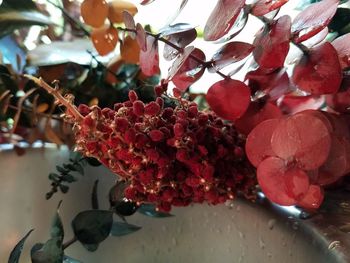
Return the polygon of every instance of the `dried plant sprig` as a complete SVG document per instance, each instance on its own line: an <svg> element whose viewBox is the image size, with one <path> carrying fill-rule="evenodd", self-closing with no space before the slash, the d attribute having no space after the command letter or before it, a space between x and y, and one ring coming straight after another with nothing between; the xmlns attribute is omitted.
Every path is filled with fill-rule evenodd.
<svg viewBox="0 0 350 263"><path fill-rule="evenodd" d="M24 77L28 78L34 82L40 87L44 89L55 97L59 103L66 107L66 108L69 113L75 120L79 122L83 119L83 117L72 103L70 100L62 96L57 87L53 88L41 78L39 78L29 75L24 75Z"/></svg>

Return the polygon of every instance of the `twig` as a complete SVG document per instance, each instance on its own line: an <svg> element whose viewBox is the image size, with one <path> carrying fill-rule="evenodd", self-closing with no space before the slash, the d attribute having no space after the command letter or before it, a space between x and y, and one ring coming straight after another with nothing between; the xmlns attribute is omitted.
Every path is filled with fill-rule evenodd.
<svg viewBox="0 0 350 263"><path fill-rule="evenodd" d="M168 40L164 38L159 36L159 34L155 34L147 31L145 31L147 35L151 36L157 40L161 41L162 42L171 47L179 52L182 52L183 50L184 49L176 45ZM191 54L188 56L206 68L210 63L207 62L202 60ZM137 30L136 29L132 29L120 27L117 27L117 29L121 31L132 32L136 34L137 34ZM226 79L230 79L230 76L226 75L223 73L219 71L216 71L217 74Z"/></svg>
<svg viewBox="0 0 350 263"><path fill-rule="evenodd" d="M64 106L65 106L68 111L72 114L76 121L78 121L78 122L83 120L83 117L79 112L76 107L65 98L62 95L56 88L53 88L43 80L41 78L37 78L33 76L29 75L25 75L23 76L31 80L37 84L40 87L44 88L47 92L51 94Z"/></svg>
<svg viewBox="0 0 350 263"><path fill-rule="evenodd" d="M78 241L77 237L75 235L72 239L66 242L62 245L62 249L64 250L69 247L69 246L73 244L77 241Z"/></svg>

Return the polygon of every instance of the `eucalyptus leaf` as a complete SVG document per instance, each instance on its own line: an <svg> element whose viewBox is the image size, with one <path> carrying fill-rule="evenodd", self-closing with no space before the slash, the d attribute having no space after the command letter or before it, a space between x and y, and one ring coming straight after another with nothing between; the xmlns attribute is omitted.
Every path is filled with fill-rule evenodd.
<svg viewBox="0 0 350 263"><path fill-rule="evenodd" d="M80 242L88 245L93 244L97 244L101 242L106 239L109 235L112 227L113 221L113 212L105 210L88 210L79 213L72 221L72 227L75 235Z"/></svg>
<svg viewBox="0 0 350 263"><path fill-rule="evenodd" d="M46 16L38 11L33 1L29 0L4 0L0 8L0 38L11 33L15 30L24 27L35 25L39 25L44 26L52 23L52 21Z"/></svg>
<svg viewBox="0 0 350 263"><path fill-rule="evenodd" d="M17 244L12 251L9 258L8 263L18 263L21 255L21 253L23 249L24 244L26 240L29 236L34 230L35 229L31 229Z"/></svg>
<svg viewBox="0 0 350 263"><path fill-rule="evenodd" d="M34 245L31 251L31 255L32 263L62 263L63 259L63 254L62 241L60 237L50 238L44 245L40 244L41 243Z"/></svg>
<svg viewBox="0 0 350 263"><path fill-rule="evenodd" d="M65 255L64 254L63 263L83 263L80 261L75 259Z"/></svg>
<svg viewBox="0 0 350 263"><path fill-rule="evenodd" d="M141 227L139 226L134 225L124 222L114 222L111 231L111 235L114 236L122 236L130 234L135 232L141 229Z"/></svg>
<svg viewBox="0 0 350 263"><path fill-rule="evenodd" d="M137 211L142 214L150 217L161 218L168 217L172 217L173 215L169 213L160 212L156 211L155 206L150 204L142 204Z"/></svg>

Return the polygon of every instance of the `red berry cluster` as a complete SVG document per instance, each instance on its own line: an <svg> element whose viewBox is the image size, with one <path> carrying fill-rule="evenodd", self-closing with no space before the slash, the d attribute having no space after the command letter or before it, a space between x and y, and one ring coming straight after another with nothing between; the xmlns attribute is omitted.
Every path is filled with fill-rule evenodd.
<svg viewBox="0 0 350 263"><path fill-rule="evenodd" d="M248 136L245 149L248 158L257 169L257 179L262 190L270 200L281 205L298 205L305 208L314 209L318 208L323 200L323 191L321 187L333 184L350 171L350 131L344 116L316 110L307 110L288 117L267 120L256 126Z"/></svg>
<svg viewBox="0 0 350 263"><path fill-rule="evenodd" d="M161 87L157 87L156 92L158 96L155 101L146 104L140 100L134 91L129 92L129 100L123 103L116 103L114 110L107 108L101 109L97 106L91 107L80 105L79 110L84 117L75 127L77 149L87 156L93 156L130 183L124 192L127 198L140 203L155 203L160 211L169 211L172 206L186 206L193 202L198 203L207 202L211 204L222 203L229 199L233 199L237 194L242 194L249 198L253 196L256 183L254 172L244 154L244 140L240 138L232 124L226 123L213 113L199 111L196 103L180 98L174 98L176 106L172 107L165 107Z"/></svg>

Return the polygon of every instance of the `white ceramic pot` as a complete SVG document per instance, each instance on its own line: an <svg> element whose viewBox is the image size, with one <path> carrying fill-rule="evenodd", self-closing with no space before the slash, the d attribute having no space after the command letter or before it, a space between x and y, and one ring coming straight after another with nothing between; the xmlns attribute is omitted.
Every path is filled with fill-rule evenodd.
<svg viewBox="0 0 350 263"><path fill-rule="evenodd" d="M112 263L116 262L131 263L211 263L246 262L250 263L261 262L291 263L332 262L350 262L346 251L350 244L349 237L343 236L341 242L335 242L339 236L334 234L334 228L330 230L325 217L302 220L294 218L285 210L277 209L262 200L262 204L252 204L242 200L237 200L231 205L221 205L217 206L197 205L185 208L178 208L173 210L174 217L166 218L151 218L137 213L128 218L129 222L143 227L140 231L121 237L110 237L100 245L99 249L93 253L87 251L77 242L66 250L66 254L87 263ZM29 256L32 245L37 242L43 242L48 239L50 222L59 200L64 200L60 211L64 222L66 239L70 239L72 235L70 224L72 218L80 211L90 209L90 196L93 183L96 178L100 180L99 194L101 207L108 208L107 194L116 177L103 167L87 169L86 175L73 184L67 195L58 194L49 201L45 201L45 193L50 189L50 183L47 177L48 173L55 170L55 165L68 160L68 149L45 148L47 149L28 149L27 154L19 158L13 151L0 151L0 202L1 206L0 221L0 262L7 262L10 251L22 236L31 228L36 228L25 244L21 262L30 262Z"/></svg>

